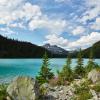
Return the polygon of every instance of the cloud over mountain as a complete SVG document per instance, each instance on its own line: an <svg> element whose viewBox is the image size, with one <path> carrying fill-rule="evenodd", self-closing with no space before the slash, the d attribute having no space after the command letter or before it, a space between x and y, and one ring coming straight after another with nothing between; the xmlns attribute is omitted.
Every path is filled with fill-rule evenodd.
<svg viewBox="0 0 100 100"><path fill-rule="evenodd" d="M98 37L100 33L100 4L100 0L81 0L79 3L79 0L49 0L30 0L32 1L26 0L0 0L0 34L3 34L13 38L23 39L29 40L38 44L40 40L43 43L47 43L59 45L61 47L63 47L67 49L72 49L81 48L79 47L85 48L91 45L95 42L99 40L100 40ZM23 33L28 33L24 36ZM14 35L17 33L19 35ZM36 37L40 37L36 39L35 40ZM42 37L41 35L42 33ZM85 38L85 42L84 40Z"/></svg>

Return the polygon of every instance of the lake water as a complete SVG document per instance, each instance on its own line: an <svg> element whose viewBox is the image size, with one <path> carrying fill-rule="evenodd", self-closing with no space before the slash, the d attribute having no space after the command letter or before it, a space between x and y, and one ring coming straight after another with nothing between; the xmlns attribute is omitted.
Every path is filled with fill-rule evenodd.
<svg viewBox="0 0 100 100"><path fill-rule="evenodd" d="M34 76L38 75L38 73L40 70L42 62L42 59L0 59L0 83L7 82L11 81L14 77L22 75L25 76L27 76L36 77ZM62 68L65 63L66 59L51 59L50 62L50 68L52 68L52 70L56 75L56 72L57 70L61 70ZM72 67L74 68L76 64L76 59L72 59ZM100 59L97 59L94 61L100 65ZM89 59L84 59L84 65L86 65L88 60Z"/></svg>

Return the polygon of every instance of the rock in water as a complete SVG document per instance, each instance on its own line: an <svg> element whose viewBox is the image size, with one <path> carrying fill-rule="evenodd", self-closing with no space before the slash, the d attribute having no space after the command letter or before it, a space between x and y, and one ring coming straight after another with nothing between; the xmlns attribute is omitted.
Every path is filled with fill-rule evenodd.
<svg viewBox="0 0 100 100"><path fill-rule="evenodd" d="M100 72L95 69L94 69L88 73L88 79L92 81L93 83L100 82Z"/></svg>
<svg viewBox="0 0 100 100"><path fill-rule="evenodd" d="M8 87L7 90L7 92L12 99L15 100L36 100L38 98L39 94L39 87L37 81L32 78L28 77L24 77L20 76L21 77L18 77L12 82L11 83Z"/></svg>

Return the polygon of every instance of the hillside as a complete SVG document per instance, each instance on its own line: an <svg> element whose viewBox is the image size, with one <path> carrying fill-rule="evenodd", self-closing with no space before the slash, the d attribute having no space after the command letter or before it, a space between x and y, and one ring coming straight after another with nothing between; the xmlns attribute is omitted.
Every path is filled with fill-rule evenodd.
<svg viewBox="0 0 100 100"><path fill-rule="evenodd" d="M50 58L52 54L44 48L30 43L28 42L20 42L15 40L9 39L6 38L0 35L0 58L38 58L42 57L46 50L47 54L48 52L48 54Z"/></svg>
<svg viewBox="0 0 100 100"><path fill-rule="evenodd" d="M59 47L54 45L55 46L45 45L42 47L43 46L38 46L34 44L28 42L24 42L15 40L9 39L0 35L0 58L41 58L45 52L47 52L49 57L62 58L66 58L66 57L68 53L69 52ZM93 50L94 58L100 58L100 41L99 41L93 45ZM84 58L88 58L90 53L91 47L88 48L82 51L83 52L83 56ZM71 54L73 58L74 57L77 57L77 53L79 53L75 51L75 52ZM49 48L47 47L49 46Z"/></svg>
<svg viewBox="0 0 100 100"><path fill-rule="evenodd" d="M89 58L90 52L92 47L93 53L93 57L96 58L100 58L100 41L96 42L95 44L92 44L94 45L86 49L82 50L83 57L85 58ZM78 51L74 51L76 52L71 53L71 56L74 58L76 58L78 53Z"/></svg>
<svg viewBox="0 0 100 100"><path fill-rule="evenodd" d="M100 41L96 42L93 46L93 52L94 58L100 58ZM84 57L89 57L90 52L91 48L90 46L89 48L88 48L84 50L83 49L83 53Z"/></svg>

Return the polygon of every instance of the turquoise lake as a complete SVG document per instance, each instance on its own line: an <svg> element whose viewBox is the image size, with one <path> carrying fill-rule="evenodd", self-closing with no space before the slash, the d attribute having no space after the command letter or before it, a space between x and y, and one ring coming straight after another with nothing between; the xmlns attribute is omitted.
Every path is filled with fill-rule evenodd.
<svg viewBox="0 0 100 100"><path fill-rule="evenodd" d="M22 75L24 76L28 76L35 77L38 73L40 70L42 62L42 59L0 59L0 83L6 82L10 82L14 77ZM60 59L56 58L58 59L54 58L56 59L51 59L50 62L50 68L52 68L52 70L56 75L56 71L58 70L61 70L63 66L65 63L66 59ZM76 61L76 59L72 59L72 67L74 68L76 64L77 59ZM95 62L99 64L100 66L100 59L95 59ZM84 59L84 65L86 65L88 61L88 59Z"/></svg>

